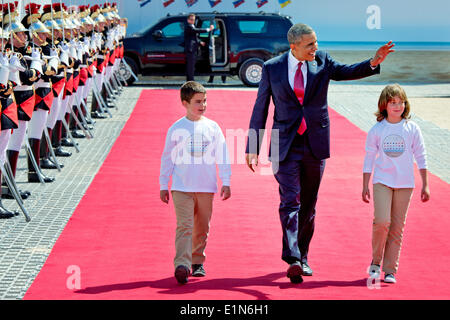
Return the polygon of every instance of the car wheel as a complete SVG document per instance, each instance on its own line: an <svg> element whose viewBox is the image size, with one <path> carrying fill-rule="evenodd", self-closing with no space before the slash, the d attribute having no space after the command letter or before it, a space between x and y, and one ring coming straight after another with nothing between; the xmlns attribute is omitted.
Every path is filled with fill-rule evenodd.
<svg viewBox="0 0 450 320"><path fill-rule="evenodd" d="M120 72L123 78L127 83L129 85L133 84L135 82L135 78L133 76L131 72L125 65L122 60L120 64L119 72ZM136 64L134 60L128 57L124 57L125 60L128 65L137 77L138 72L138 69Z"/></svg>
<svg viewBox="0 0 450 320"><path fill-rule="evenodd" d="M242 82L246 85L252 87L258 86L261 79L262 73L262 69L264 62L262 59L256 58L251 58L243 62L239 70L239 75Z"/></svg>

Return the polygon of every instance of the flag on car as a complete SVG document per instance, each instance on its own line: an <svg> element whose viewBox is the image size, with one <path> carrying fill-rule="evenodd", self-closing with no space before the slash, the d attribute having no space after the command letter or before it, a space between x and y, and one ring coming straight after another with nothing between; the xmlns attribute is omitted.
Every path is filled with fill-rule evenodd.
<svg viewBox="0 0 450 320"><path fill-rule="evenodd" d="M280 5L283 9L284 7L291 3L291 0L278 0L280 4Z"/></svg>
<svg viewBox="0 0 450 320"><path fill-rule="evenodd" d="M138 0L139 3L140 1L140 7L143 7L152 1L150 0Z"/></svg>
<svg viewBox="0 0 450 320"><path fill-rule="evenodd" d="M221 0L209 0L209 2L212 9L214 7L221 2Z"/></svg>
<svg viewBox="0 0 450 320"><path fill-rule="evenodd" d="M166 7L173 3L174 3L175 0L165 0L163 3L164 7Z"/></svg>
<svg viewBox="0 0 450 320"><path fill-rule="evenodd" d="M245 0L236 0L238 1L233 1L233 4L235 8L236 8L245 2Z"/></svg>
<svg viewBox="0 0 450 320"><path fill-rule="evenodd" d="M185 0L187 6L190 7L194 5L194 4L198 2L198 0Z"/></svg>
<svg viewBox="0 0 450 320"><path fill-rule="evenodd" d="M258 0L256 3L258 8L259 8L268 3L268 0Z"/></svg>

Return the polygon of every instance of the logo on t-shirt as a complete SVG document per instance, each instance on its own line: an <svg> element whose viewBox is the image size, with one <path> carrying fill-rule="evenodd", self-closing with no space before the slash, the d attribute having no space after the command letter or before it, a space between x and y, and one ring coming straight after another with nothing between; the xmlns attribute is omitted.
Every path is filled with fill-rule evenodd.
<svg viewBox="0 0 450 320"><path fill-rule="evenodd" d="M389 135L384 139L382 147L385 154L390 157L395 158L401 156L405 151L406 145L404 140L402 136L396 135Z"/></svg>
<svg viewBox="0 0 450 320"><path fill-rule="evenodd" d="M211 142L202 134L196 133L188 137L186 145L188 153L192 155L190 156L197 157L201 157L206 153L207 149Z"/></svg>

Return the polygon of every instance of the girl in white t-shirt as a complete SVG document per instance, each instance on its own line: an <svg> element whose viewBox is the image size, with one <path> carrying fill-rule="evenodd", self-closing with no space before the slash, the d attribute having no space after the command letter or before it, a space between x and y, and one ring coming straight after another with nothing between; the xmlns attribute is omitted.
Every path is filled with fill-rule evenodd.
<svg viewBox="0 0 450 320"><path fill-rule="evenodd" d="M373 170L373 186L374 216L372 236L372 262L368 272L371 278L379 278L381 273L380 266L382 262L385 274L384 283L396 283L395 276L398 268L402 239L407 213L414 187L414 159L416 160L422 180L421 201L426 202L430 197L427 175L426 153L423 138L419 127L409 119L410 105L405 92L398 84L386 86L380 96L378 103L377 122L368 133L366 144L366 154L364 159L362 200L368 204L370 199L369 182Z"/></svg>

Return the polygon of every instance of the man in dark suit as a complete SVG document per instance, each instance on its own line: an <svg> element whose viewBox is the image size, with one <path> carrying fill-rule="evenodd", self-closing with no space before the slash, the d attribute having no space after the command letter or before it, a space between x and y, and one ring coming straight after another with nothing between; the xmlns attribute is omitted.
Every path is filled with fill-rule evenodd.
<svg viewBox="0 0 450 320"><path fill-rule="evenodd" d="M394 45L390 42L379 48L373 58L353 65L344 65L333 60L326 52L318 51L317 37L312 28L303 24L296 24L287 32L291 50L266 62L263 66L260 84L250 123L250 129L246 152L246 163L253 172L253 165L258 165L258 156L268 114L268 109L271 96L274 104L274 118L269 155L275 177L279 185L280 203L279 212L283 233L282 259L289 264L287 276L292 283L302 283L302 276L312 276L312 271L307 262L309 246L314 231L315 209L319 187L325 166L325 159L330 157L330 137L327 95L330 80L353 80L380 73L380 64L392 50Z"/></svg>
<svg viewBox="0 0 450 320"><path fill-rule="evenodd" d="M198 39L198 34L208 32L214 29L214 25L210 25L210 27L205 29L195 27L195 23L196 17L194 14L190 14L187 19L187 23L184 30L184 40L186 60L186 81L193 81L194 79L195 66L197 57L197 53L199 44L204 45L206 44L202 42Z"/></svg>

